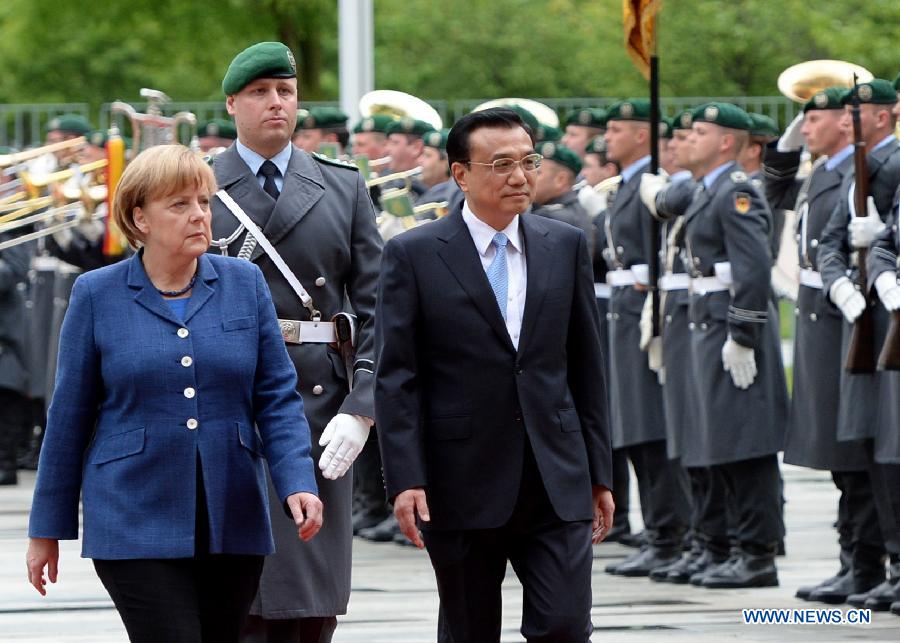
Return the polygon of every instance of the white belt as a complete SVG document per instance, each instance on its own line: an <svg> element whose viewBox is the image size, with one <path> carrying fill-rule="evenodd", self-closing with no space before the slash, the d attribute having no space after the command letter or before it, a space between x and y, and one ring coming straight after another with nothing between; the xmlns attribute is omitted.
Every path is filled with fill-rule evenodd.
<svg viewBox="0 0 900 643"><path fill-rule="evenodd" d="M291 344L318 343L333 343L337 341L335 325L333 322L323 322L301 321L283 319L279 319L278 321L284 341Z"/></svg>
<svg viewBox="0 0 900 643"><path fill-rule="evenodd" d="M594 282L594 293L596 298L601 299L609 299L611 295L611 286L604 283L600 283Z"/></svg>
<svg viewBox="0 0 900 643"><path fill-rule="evenodd" d="M729 290L729 285L724 282L717 277L714 276L710 277L690 278L690 288L692 293L700 295L705 295L709 293L725 291Z"/></svg>
<svg viewBox="0 0 900 643"><path fill-rule="evenodd" d="M635 276L632 270L628 269L621 269L607 272L606 279L608 285L612 287L621 287L634 285L636 282Z"/></svg>
<svg viewBox="0 0 900 643"><path fill-rule="evenodd" d="M819 290L823 289L823 283L821 275L819 272L809 269L801 269L799 277L800 284L807 287Z"/></svg>
<svg viewBox="0 0 900 643"><path fill-rule="evenodd" d="M658 284L660 290L665 291L684 290L689 288L690 282L689 276L684 273L674 273L660 276Z"/></svg>

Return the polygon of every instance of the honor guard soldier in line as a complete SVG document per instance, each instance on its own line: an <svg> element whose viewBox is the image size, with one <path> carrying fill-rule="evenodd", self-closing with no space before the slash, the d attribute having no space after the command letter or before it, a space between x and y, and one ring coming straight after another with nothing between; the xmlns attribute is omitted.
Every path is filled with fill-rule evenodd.
<svg viewBox="0 0 900 643"><path fill-rule="evenodd" d="M24 430L31 427L31 404L27 397L28 391L28 375L26 359L26 300L27 276L31 254L27 244L21 244L0 251L0 409L0 485L15 485L17 481L17 452ZM8 232L0 232L0 242L7 241L14 236Z"/></svg>
<svg viewBox="0 0 900 643"><path fill-rule="evenodd" d="M352 134L352 156L364 155L371 161L388 157L386 128L395 120L388 115L376 114L369 117L364 118L353 127Z"/></svg>
<svg viewBox="0 0 900 643"><path fill-rule="evenodd" d="M330 107L314 107L305 114L299 114L293 138L294 145L309 153L321 153L332 158L340 158L349 144L349 133L347 129L348 116L338 108Z"/></svg>
<svg viewBox="0 0 900 643"><path fill-rule="evenodd" d="M603 135L606 124L606 112L599 108L583 108L569 114L565 122L565 130L560 141L582 159L586 152L587 145L591 139Z"/></svg>
<svg viewBox="0 0 900 643"><path fill-rule="evenodd" d="M387 127L387 152L391 159L389 166L391 173L405 172L413 169L420 165L420 160L424 146L423 137L427 132L433 131L433 126L422 120L405 117L390 123ZM420 180L415 178L411 180L410 187L415 201L427 190L427 186ZM401 178L396 182L389 183L382 188L387 189L393 187L402 187L406 184Z"/></svg>
<svg viewBox="0 0 900 643"><path fill-rule="evenodd" d="M881 217L890 214L900 177L900 146L894 134L896 118L891 112L898 99L890 81L875 79L845 92L841 99L847 110L856 96L859 100L861 133L865 148L869 179L869 203L867 216L854 217L855 170L848 171L840 188L840 200L827 223L819 245L818 260L823 282L823 289L845 317L842 339L842 359L846 359L854 323L867 307L866 299L858 289L857 248L867 248L885 227ZM882 372L851 374L844 369L841 374L838 437L839 441L864 440L869 475L879 524L890 561L889 579L867 592L850 595L846 600L850 605L886 611L894 600L895 587L900 579L900 536L897 529L900 512L896 504L898 483L894 469L881 463L874 457L879 435L878 420L879 408L885 401ZM873 346L881 347L886 333L887 312L881 304L872 308L874 328ZM851 118L849 112L844 116L849 129Z"/></svg>
<svg viewBox="0 0 900 643"><path fill-rule="evenodd" d="M536 149L543 157L542 163L537 175L533 200L532 213L567 223L584 231L589 250L593 254L594 244L593 228L587 213L578 201L578 193L573 189L576 179L582 168L582 162L574 152L562 144L551 142L536 144Z"/></svg>
<svg viewBox="0 0 900 643"><path fill-rule="evenodd" d="M734 588L778 585L775 557L783 528L780 517L780 491L777 453L782 448L787 409L787 395L775 314L769 287L771 259L768 244L771 216L764 200L735 161L748 140L751 122L745 111L728 103L709 103L694 110L689 145L692 168L701 186L685 212L685 243L687 266L691 271L689 325L698 415L697 430L686 433L681 459L686 467L710 467L710 485L724 485L737 543L727 561L712 565L691 578L691 583L710 588ZM728 534L718 533L713 538L720 543ZM709 553L721 560L721 551Z"/></svg>
<svg viewBox="0 0 900 643"><path fill-rule="evenodd" d="M867 216L855 217L855 172L849 173L841 187L841 201L828 222L819 252L823 281L831 299L841 308L848 321L855 321L866 307L866 300L857 288L856 250L866 248L886 229L881 217L889 217L900 178L900 147L895 136L896 115L892 113L897 101L895 90L888 80L875 79L846 92L842 99L845 105L852 105L855 96L859 100L861 132L865 147L869 179ZM841 383L841 407L839 439L864 439L868 466L879 523L890 560L889 579L866 593L852 594L847 599L848 604L886 611L895 600L896 587L900 579L900 512L896 490L900 484L896 467L883 463L877 455L880 446L896 432L896 426L889 427L888 436L883 435L879 425L879 409L892 403L889 380L895 375L885 372L870 374L845 374ZM883 345L888 319L885 305L875 305L872 311L874 326L874 347ZM868 255L877 273L883 272L883 266L877 262L876 256L884 257L884 248L875 248ZM849 347L850 324L845 326L844 348ZM877 276L869 275L869 288L878 283ZM888 292L882 293L875 287L876 292L890 300Z"/></svg>
<svg viewBox="0 0 900 643"><path fill-rule="evenodd" d="M534 131L535 141L537 145L543 142L561 142L563 132L557 127L546 124L539 124L537 128Z"/></svg>
<svg viewBox="0 0 900 643"><path fill-rule="evenodd" d="M212 204L213 245L224 253L257 262L268 282L290 356L299 374L299 386L313 438L313 457L318 460L317 483L324 506L324 527L315 540L308 543L297 542L294 522L285 518L281 507L272 505L272 517L277 553L268 557L243 641L330 641L338 614L345 613L349 597L352 535L351 516L352 477L344 475L366 441L373 418L373 314L382 243L365 183L355 166L303 152L291 144L297 109L296 65L291 51L279 42L256 43L236 56L222 81L228 113L234 118L239 137L233 146L215 157L213 167L220 190ZM347 302L357 318L355 326L343 313Z"/></svg>
<svg viewBox="0 0 900 643"><path fill-rule="evenodd" d="M607 572L629 576L648 576L653 569L675 562L680 558L684 533L688 523L689 505L686 475L682 468L668 459L661 387L640 345L640 320L649 281L647 257L659 249L659 240L652 232L650 215L638 195L641 173L647 171L650 160L649 101L641 98L616 102L609 108L606 134L607 156L622 167L621 182L605 219L606 238L607 282L612 288L607 316L609 337L611 421L614 449L623 449L635 468L646 535L646 547L620 563L607 566Z"/></svg>
<svg viewBox="0 0 900 643"><path fill-rule="evenodd" d="M201 151L205 153L209 153L214 150L224 149L231 145L237 137L237 132L233 122L229 119L220 118L201 123L198 127L198 141Z"/></svg>
<svg viewBox="0 0 900 643"><path fill-rule="evenodd" d="M672 137L669 143L671 176L644 174L641 180L641 197L650 213L663 221L663 248L660 261L661 275L659 280L662 347L663 398L666 424L667 457L680 465L685 443L696 444L695 432L700 419L694 381L696 368L692 361L689 325L689 274L685 265L684 210L698 188L698 184L691 180L693 165L688 154L686 133L691 131L693 110L685 110L674 118L672 124ZM677 562L652 570L650 580L684 584L710 564L713 550L724 556L728 549L726 511L721 485L711 485L710 470L705 467L691 467L686 469L690 484L691 506L690 548ZM650 332L650 307L645 303L644 332L647 339ZM684 203L679 214L667 210L667 199ZM657 198L653 198L661 185L669 185ZM666 215L659 215L657 202Z"/></svg>
<svg viewBox="0 0 900 643"><path fill-rule="evenodd" d="M797 598L840 604L851 594L865 592L884 580L884 542L880 532L862 442L838 442L838 420L842 364L841 343L843 317L824 292L818 261L819 244L824 228L841 197L840 188L843 179L853 168L853 149L849 132L844 124L843 88L831 87L815 93L803 107L802 118L788 128L777 144L766 149L764 172L767 196L772 209L797 211L797 233L800 273L800 284L795 311L795 334L792 397L783 460L791 464L830 471L835 485L841 493L836 515L840 549L838 573L816 585L798 588ZM817 158L810 173L803 180L797 177L803 145Z"/></svg>
<svg viewBox="0 0 900 643"><path fill-rule="evenodd" d="M763 173L763 165L768 144L778 138L780 133L777 125L772 118L763 114L748 112L752 125L748 144L741 152L738 158L738 163L749 177L751 183L762 196L766 196ZM772 207L773 225L770 235L770 246L773 262L777 257L784 225L784 209Z"/></svg>
<svg viewBox="0 0 900 643"><path fill-rule="evenodd" d="M421 180L429 188L417 199L417 204L441 202L449 202L454 193L459 192L458 186L450 176L447 160L446 145L449 129L427 132L423 137L424 146L420 161L423 169ZM434 218L433 210L430 214L430 218Z"/></svg>
<svg viewBox="0 0 900 643"><path fill-rule="evenodd" d="M606 282L607 265L602 252L606 247L605 224L607 207L615 188L610 180L618 176L620 171L619 165L607 158L605 139L601 136L595 136L586 146L581 175L587 184L578 191L578 200L589 216L593 230L594 247L593 262L595 295L599 313L601 340L604 347L608 347L608 321L606 317L611 288ZM613 494L615 503L614 524L605 541L637 546L641 539L636 535L632 535L629 522L630 473L627 458L623 450L613 450L612 456L614 485ZM603 352L605 381L609 382L609 350Z"/></svg>

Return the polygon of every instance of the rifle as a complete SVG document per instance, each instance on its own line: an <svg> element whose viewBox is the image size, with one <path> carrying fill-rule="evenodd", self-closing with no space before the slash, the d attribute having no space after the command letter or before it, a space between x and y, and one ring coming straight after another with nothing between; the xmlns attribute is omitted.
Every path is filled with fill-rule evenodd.
<svg viewBox="0 0 900 643"><path fill-rule="evenodd" d="M875 372L874 321L872 298L868 295L867 272L866 262L868 249L862 248L857 251L858 261L858 282L860 289L866 300L866 307L853 326L848 353L844 367L851 374L869 374ZM851 110L853 127L855 186L853 201L855 208L855 216L859 217L867 215L867 198L869 194L869 174L866 156L866 144L862 136L857 78L854 73L854 85L851 97Z"/></svg>
<svg viewBox="0 0 900 643"><path fill-rule="evenodd" d="M877 367L879 371L887 370L892 371L896 371L900 370L900 311L894 310L891 314L890 326L881 352L879 356Z"/></svg>

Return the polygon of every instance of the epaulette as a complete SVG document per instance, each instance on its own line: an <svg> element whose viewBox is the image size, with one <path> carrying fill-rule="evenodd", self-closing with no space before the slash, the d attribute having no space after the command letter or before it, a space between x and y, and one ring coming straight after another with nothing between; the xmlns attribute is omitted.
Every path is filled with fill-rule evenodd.
<svg viewBox="0 0 900 643"><path fill-rule="evenodd" d="M359 169L356 164L341 160L331 158L317 152L310 153L317 161L331 165L359 171Z"/></svg>
<svg viewBox="0 0 900 643"><path fill-rule="evenodd" d="M747 182L748 178L745 172L738 170L730 173L730 179L735 183L742 183Z"/></svg>

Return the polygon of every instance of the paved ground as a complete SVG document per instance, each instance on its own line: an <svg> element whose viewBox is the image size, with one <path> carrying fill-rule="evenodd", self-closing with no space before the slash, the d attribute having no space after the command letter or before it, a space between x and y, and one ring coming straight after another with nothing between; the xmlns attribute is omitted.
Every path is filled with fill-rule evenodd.
<svg viewBox="0 0 900 643"><path fill-rule="evenodd" d="M604 574L602 569L608 561L620 558L630 551L617 545L599 545L595 550L593 621L596 629L592 641L648 641L667 640L718 641L738 639L752 641L836 641L843 640L900 641L900 617L874 613L871 624L862 626L816 625L772 626L741 624L741 607L802 608L818 606L793 599L795 587L823 579L835 572L836 544L832 525L835 515L836 494L827 474L785 466L788 557L779 560L781 587L755 590L711 590L652 583L645 579L627 579ZM89 561L78 558L78 543L63 543L59 585L52 586L44 599L26 584L24 559L26 524L34 475L27 473L17 487L0 487L0 641L81 642L101 643L127 640L120 622ZM353 593L347 616L342 617L335 643L390 643L434 641L437 601L432 573L425 554L411 548L357 542L354 554ZM511 572L504 589L504 642L522 641L518 631L522 596Z"/></svg>

